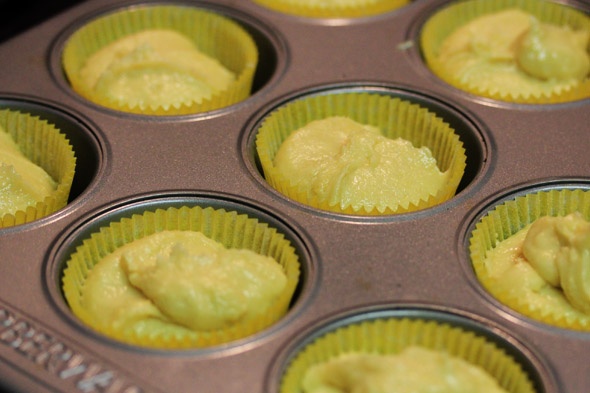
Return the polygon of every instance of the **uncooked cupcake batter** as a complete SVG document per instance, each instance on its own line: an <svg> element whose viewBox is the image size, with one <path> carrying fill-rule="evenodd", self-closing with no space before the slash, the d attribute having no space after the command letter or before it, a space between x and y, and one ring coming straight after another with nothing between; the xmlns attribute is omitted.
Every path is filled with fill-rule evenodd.
<svg viewBox="0 0 590 393"><path fill-rule="evenodd" d="M105 257L92 268L82 289L81 304L99 322L120 329L130 328L145 331L183 331L189 330L204 331L227 328L233 324L253 319L265 313L286 287L286 276L281 267L274 259L248 250L227 249L222 245L199 232L187 231L163 231L126 244Z"/></svg>
<svg viewBox="0 0 590 393"><path fill-rule="evenodd" d="M406 206L411 202L436 194L448 179L448 174L439 170L435 159L427 147L416 148L408 141L399 138L395 139L387 138L376 127L360 124L346 117L332 117L314 121L295 131L282 143L274 159L274 164L278 172L302 189L306 190L319 199L343 206L351 205L355 208L366 206L376 207L382 210L388 207Z"/></svg>
<svg viewBox="0 0 590 393"><path fill-rule="evenodd" d="M358 392L385 393L427 393L431 392L442 393L506 393L493 378L482 369L462 359L443 352L420 347L409 347L397 354L389 355L352 353L343 355L312 367L305 373L302 384L303 393L335 393Z"/></svg>
<svg viewBox="0 0 590 393"><path fill-rule="evenodd" d="M588 76L590 69L590 57L588 50L590 31L576 31L566 26L558 26L541 22L533 16L519 9L508 9L499 12L479 17L454 31L441 45L437 61L444 68L444 72L450 76L456 77L461 84L485 92L525 96L558 93L577 85Z"/></svg>
<svg viewBox="0 0 590 393"><path fill-rule="evenodd" d="M170 30L148 30L126 36L106 46L90 56L80 72L81 79L99 97L104 97L135 107L165 107L186 105L208 99L215 93L225 90L235 80L235 75L223 66L219 61L200 52L191 40L178 32Z"/></svg>
<svg viewBox="0 0 590 393"><path fill-rule="evenodd" d="M525 302L533 309L553 314L578 318L590 316L590 222L586 221L578 212L562 217L543 217L498 244L494 249L490 250L484 261L485 273L489 278L494 291L505 294Z"/></svg>
<svg viewBox="0 0 590 393"><path fill-rule="evenodd" d="M11 137L5 130L0 127L0 216L7 214L13 214L17 211L26 210L28 206L35 206L37 202L41 202L56 189L57 184L45 170L32 162L24 155Z"/></svg>

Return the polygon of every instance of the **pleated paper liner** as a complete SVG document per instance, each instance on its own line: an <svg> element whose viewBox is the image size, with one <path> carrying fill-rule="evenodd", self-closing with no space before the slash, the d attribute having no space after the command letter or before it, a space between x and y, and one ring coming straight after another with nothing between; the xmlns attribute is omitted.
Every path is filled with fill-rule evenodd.
<svg viewBox="0 0 590 393"><path fill-rule="evenodd" d="M27 207L27 209L0 216L0 228L4 228L31 222L51 214L61 209L67 205L76 167L76 160L73 148L64 134L52 124L33 115L13 110L5 109L0 111L0 128L7 132L16 143L24 155L32 162L44 169L57 183L56 189L35 205Z"/></svg>
<svg viewBox="0 0 590 393"><path fill-rule="evenodd" d="M472 94L500 101L527 104L548 104L568 102L584 99L590 97L590 74L576 84L568 84L536 94L529 92L516 93L508 91L500 85L490 89L463 81L455 74L456 70L438 59L440 49L445 39L458 28L479 17L512 8L516 8L535 16L539 21L559 26L568 26L575 31L582 30L590 31L590 17L582 12L566 5L542 0L471 0L453 2L438 11L430 17L421 30L420 43L423 56L426 63L432 72L448 84Z"/></svg>
<svg viewBox="0 0 590 393"><path fill-rule="evenodd" d="M247 337L264 329L276 322L286 313L299 280L300 270L300 262L294 248L284 235L266 224L244 214L210 207L186 207L174 207L137 214L101 228L82 243L70 257L64 270L62 280L63 292L71 310L83 323L102 334L125 343L145 347L166 349L205 348ZM257 317L240 321L229 327L206 331L196 331L163 324L149 331L142 329L141 324L118 328L99 318L90 315L81 303L81 292L88 274L101 259L118 248L135 240L165 230L197 231L229 248L248 249L260 254L272 257L280 264L287 277L287 285L276 301Z"/></svg>
<svg viewBox="0 0 590 393"><path fill-rule="evenodd" d="M249 97L258 60L258 50L251 35L235 22L215 12L189 6L161 5L132 7L105 15L89 22L75 32L66 42L62 56L63 69L73 89L83 97L95 103L118 111L148 115L179 115L200 113L226 107L241 101ZM94 91L92 87L85 84L79 74L89 56L111 43L126 36L150 29L168 29L181 33L194 42L199 51L215 59L237 76L225 91L215 92L208 98L198 99L188 102L159 106L144 106L134 105L107 97Z"/></svg>
<svg viewBox="0 0 590 393"><path fill-rule="evenodd" d="M299 350L287 366L281 380L280 393L302 393L301 383L307 370L315 365L324 363L346 353L364 353L382 355L394 355L411 346L417 346L445 353L462 359L481 368L497 381L504 389L511 393L534 393L535 389L527 374L520 364L493 343L482 336L447 323L423 319L395 318L361 321L338 328L324 334Z"/></svg>
<svg viewBox="0 0 590 393"><path fill-rule="evenodd" d="M267 182L278 191L293 200L317 209L344 214L361 215L380 215L395 214L420 210L439 204L453 197L462 178L466 164L465 150L455 131L441 118L423 107L396 97L372 93L348 92L306 97L290 102L270 113L263 121L258 131L256 142L257 153ZM414 147L428 147L442 172L448 171L449 176L446 184L434 195L426 193L410 201L397 201L385 206L364 204L352 205L344 205L321 199L297 185L297 179L289 179L277 171L273 163L276 154L283 141L294 131L314 120L326 118L333 116L344 116L360 123L378 127L386 137L394 139L399 137L411 142Z"/></svg>
<svg viewBox="0 0 590 393"><path fill-rule="evenodd" d="M581 331L590 331L590 315L585 314L571 307L562 310L555 307L547 308L527 302L525 298L498 288L486 273L485 259L489 251L495 248L498 243L510 237L539 218L545 216L563 216L578 211L586 220L590 220L590 191L581 189L555 189L548 191L540 191L517 197L499 205L482 217L471 234L469 251L475 273L482 286L495 298L501 303L523 315L535 320L554 326ZM562 303L568 304L564 295Z"/></svg>
<svg viewBox="0 0 590 393"><path fill-rule="evenodd" d="M410 0L335 0L329 1L307 0L254 0L255 2L273 10L292 15L314 18L350 18L365 17L389 12L408 4Z"/></svg>

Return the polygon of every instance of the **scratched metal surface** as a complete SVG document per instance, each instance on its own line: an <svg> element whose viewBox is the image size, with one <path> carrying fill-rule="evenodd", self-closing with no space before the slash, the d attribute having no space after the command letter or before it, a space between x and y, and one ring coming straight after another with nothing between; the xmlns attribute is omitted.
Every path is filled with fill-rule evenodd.
<svg viewBox="0 0 590 393"><path fill-rule="evenodd" d="M142 2L111 0L88 0L0 44L0 106L30 111L58 124L72 140L79 162L70 205L55 214L31 224L0 230L0 384L8 392L169 392L234 393L275 391L282 367L298 343L321 330L324 323L337 324L362 316L419 316L448 321L493 337L524 364L542 393L577 393L588 391L590 380L586 359L590 356L590 335L553 328L526 319L497 304L479 288L469 267L466 245L472 223L488 205L531 188L590 187L590 100L550 106L509 105L478 99L448 87L431 75L422 63L416 42L421 24L445 0L419 0L396 12L355 20L312 20L282 15L245 0L194 1L181 3L214 9L239 21L253 33L262 55L252 97L230 108L199 115L163 119L114 113L84 101L70 90L60 69L60 52L69 33L93 16ZM59 291L59 273L63 260L81 235L107 221L145 208L175 204L197 204L232 207L265 218L290 234L303 260L303 279L290 312L277 325L252 337L212 349L183 351L151 351L115 343L84 328L69 312ZM286 200L267 186L258 169L252 143L256 124L268 109L290 98L332 89L350 89L385 92L419 102L440 114L457 128L467 147L468 169L457 196L445 204L417 213L377 218L358 218L321 213ZM590 3L576 1L564 2L588 11Z"/></svg>

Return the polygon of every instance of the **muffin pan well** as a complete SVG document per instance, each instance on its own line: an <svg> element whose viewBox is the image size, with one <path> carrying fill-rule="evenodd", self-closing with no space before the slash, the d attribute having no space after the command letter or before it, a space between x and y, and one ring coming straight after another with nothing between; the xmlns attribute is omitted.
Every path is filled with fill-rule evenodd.
<svg viewBox="0 0 590 393"><path fill-rule="evenodd" d="M0 387L6 392L125 392L276 393L288 361L300 347L329 329L367 319L392 318L425 319L457 326L491 340L522 366L538 393L577 393L587 391L590 381L585 360L590 354L590 334L531 321L499 304L480 287L470 264L468 246L473 226L487 211L505 200L531 190L578 186L587 189L590 182L590 99L547 105L514 104L476 97L441 82L424 64L420 50L420 31L427 18L451 0L415 0L397 10L369 17L329 19L300 17L277 12L251 1L214 0L172 1L129 0L87 0L0 44L0 107L28 111L56 124L69 138L79 161L68 206L42 219L0 231ZM270 328L237 341L201 349L167 350L142 348L112 340L87 328L74 317L66 303L60 284L64 263L82 239L102 225L142 210L183 205L227 207L267 221L288 236L301 258L301 280L288 313ZM256 132L263 117L287 101L331 91L371 91L402 97L435 112L456 130L467 152L466 172L455 196L437 206L405 214L365 217L327 213L294 203L273 190L265 181L255 150ZM106 13L152 4L175 4L199 7L221 13L242 25L253 37L260 54L251 97L219 110L184 116L148 116L117 112L88 102L71 90L60 64L67 37L86 22ZM558 2L590 14L590 2L577 0Z"/></svg>
<svg viewBox="0 0 590 393"><path fill-rule="evenodd" d="M533 322L579 331L586 332L590 330L589 320L585 313L578 314L573 308L565 312L563 308L553 308L549 302L543 307L536 307L533 298L542 303L543 293L541 289L538 299L530 284L522 286L530 290L512 294L492 283L496 281L492 274L486 274L485 254L500 243L543 216L561 217L574 213L579 214L584 220L588 220L590 208L590 183L586 182L566 181L562 179L561 181L533 184L516 189L484 208L466 231L470 270L475 273L481 289L491 296L498 307ZM564 297L560 292L558 296L546 294L547 299ZM575 245L571 243L570 248L575 249ZM550 240L545 239L545 247Z"/></svg>
<svg viewBox="0 0 590 393"><path fill-rule="evenodd" d="M532 352L508 334L479 317L445 307L426 306L417 304L400 304L393 307L376 304L370 307L346 310L323 320L319 323L303 331L277 356L267 382L269 391L289 392L295 390L303 375L308 368L348 352L366 353L388 355L416 345L453 354L483 368L498 380L503 379L507 390L522 392L528 391L545 392L555 386L555 382L546 370L547 365Z"/></svg>
<svg viewBox="0 0 590 393"><path fill-rule="evenodd" d="M69 193L68 204L78 199L96 182L104 162L102 143L93 132L90 125L85 123L83 119L76 117L76 114L69 113L55 104L16 97L11 99L7 94L0 101L0 110L5 110L11 113L20 113L29 115L41 122L45 122L56 129L64 136L72 151L75 158L75 171ZM41 150L46 146L40 146L36 148Z"/></svg>
<svg viewBox="0 0 590 393"><path fill-rule="evenodd" d="M205 195L175 193L146 195L134 200L125 201L81 220L79 227L75 226L59 240L54 251L48 257L47 273L48 282L53 283L48 287L56 306L76 324L85 323L84 329L94 330L94 334L103 335L98 339L110 339L133 346L155 350L208 348L223 345L238 345L255 335L262 334L289 319L312 292L317 278L317 267L307 245L287 223L273 212L263 211L245 201L233 200L222 195ZM164 335L137 333L137 335L103 324L101 329L87 318L81 318L79 312L72 312L74 304L80 301L79 290L92 271L93 264L100 258L125 244L162 230L181 230L198 231L229 248L249 249L259 254L271 256L282 265L287 277L288 296L283 297L286 305L278 310L269 309L266 316L267 322L259 321L235 328L217 328L212 334L204 333L173 339L174 345L167 344L170 338ZM100 257L93 258L94 250L99 250Z"/></svg>
<svg viewBox="0 0 590 393"><path fill-rule="evenodd" d="M381 100L381 106L388 102L392 111L393 103L399 100L400 110L395 113L399 116L396 123L407 122L407 129L412 130L422 126L424 133L429 128L422 125L431 123L448 127L456 137L457 149L462 157L461 165L457 164L459 174L455 195L460 192L481 175L484 169L489 146L481 128L473 120L442 101L410 91L368 83L359 84L327 85L293 94L276 103L270 103L258 119L249 126L250 134L244 134L243 145L244 159L257 178L266 184L272 183L265 176L260 156L260 139L262 125L275 114L289 106L299 105L298 112L293 111L290 116L312 119L327 116L346 116L346 109L350 106L360 106L364 95ZM363 109L357 108L353 116L361 123L368 122L361 117L376 119L380 117L370 104L365 104ZM322 209L291 199L285 194L280 192L281 197L285 197L300 206L326 212L331 210ZM418 110L419 114L402 117L413 105L426 111ZM422 140L423 144L434 143L428 138L417 133L413 137ZM439 118L439 122L430 119L424 120L428 116ZM397 135L406 139L410 138L407 130L405 135ZM356 99L358 101L346 103L345 95L350 100ZM321 104L324 97L330 99ZM360 217L359 211L352 214ZM270 192L277 191L271 187ZM335 214L345 214L340 211ZM420 142L414 145L421 146ZM388 116L380 116L388 119ZM452 146L451 142L446 143Z"/></svg>

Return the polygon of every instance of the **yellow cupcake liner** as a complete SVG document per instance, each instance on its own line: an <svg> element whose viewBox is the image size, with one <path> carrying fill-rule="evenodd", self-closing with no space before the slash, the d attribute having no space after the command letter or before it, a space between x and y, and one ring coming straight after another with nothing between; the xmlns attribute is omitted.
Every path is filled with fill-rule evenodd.
<svg viewBox="0 0 590 393"><path fill-rule="evenodd" d="M312 96L291 102L270 113L262 122L256 138L256 149L267 182L278 191L293 200L318 209L344 214L361 215L379 215L396 214L421 210L441 203L453 197L462 178L466 165L465 149L457 134L444 120L419 105L391 96L372 93L358 93L351 92ZM343 205L320 199L307 190L299 187L294 180L287 178L276 170L273 161L283 141L293 132L314 120L326 118L332 116L344 116L363 124L367 124L378 127L386 136L393 139L399 137L411 142L415 147L425 146L429 148L441 172L449 171L449 180L436 195L426 195L411 201L403 201L394 206L383 206L365 205L361 206Z"/></svg>
<svg viewBox="0 0 590 393"><path fill-rule="evenodd" d="M456 29L479 17L511 8L518 8L534 16L543 22L559 26L568 26L575 30L590 30L590 17L582 12L565 5L542 0L471 0L452 3L434 14L425 24L421 30L420 43L423 56L426 63L432 72L448 84L472 94L500 101L528 104L548 104L568 102L584 99L590 97L590 75L576 85L558 89L550 94L520 94L516 95L503 91L500 85L495 91L488 90L476 85L472 85L462 81L455 75L454 71L438 60L439 49L446 38Z"/></svg>
<svg viewBox="0 0 590 393"><path fill-rule="evenodd" d="M73 89L83 97L97 104L119 111L139 114L160 116L194 114L219 109L239 102L249 97L258 61L258 49L251 35L237 23L217 13L203 9L187 6L154 6L133 7L106 15L91 21L72 34L65 45L62 56L63 69ZM79 73L89 56L109 44L126 36L149 29L168 29L176 31L190 38L201 52L217 60L236 75L236 78L225 91L215 93L208 99L194 101L189 104L139 107L105 97L93 91L80 77Z"/></svg>
<svg viewBox="0 0 590 393"><path fill-rule="evenodd" d="M281 380L279 393L302 393L301 383L307 370L315 365L320 364L347 353L365 353L383 355L394 355L411 346L417 346L446 353L464 360L475 366L479 366L494 378L506 390L511 393L531 393L536 392L529 377L520 364L504 351L491 341L482 336L447 323L423 319L397 318L386 318L355 323L335 329L316 339L298 351L286 367Z"/></svg>
<svg viewBox="0 0 590 393"><path fill-rule="evenodd" d="M55 190L34 206L30 206L25 210L18 211L0 216L0 229L28 223L49 215L61 209L67 205L71 187L75 173L76 161L75 154L69 141L63 133L52 124L34 115L4 108L0 113L0 128L7 132L19 147L22 153L31 161L42 168L56 181L57 185Z"/></svg>
<svg viewBox="0 0 590 393"><path fill-rule="evenodd" d="M498 301L521 314L535 320L554 326L575 330L590 331L590 315L585 315L580 312L566 312L558 314L529 303L523 298L497 288L486 273L485 260L488 252L494 248L500 242L508 238L537 219L544 216L563 216L578 211L586 220L590 220L590 191L581 189L555 189L527 194L505 202L497 206L478 221L471 235L469 248L470 256L474 271L481 285Z"/></svg>
<svg viewBox="0 0 590 393"><path fill-rule="evenodd" d="M252 335L272 325L286 314L299 281L300 271L300 262L295 250L288 239L274 228L256 219L237 212L198 206L192 207L185 206L178 208L174 207L143 212L110 224L91 234L76 250L70 257L63 272L62 281L63 293L72 312L85 324L104 335L125 343L150 348L173 349L204 348L226 343ZM81 304L81 295L88 274L101 259L124 245L140 238L166 230L198 231L228 248L248 249L260 254L272 257L281 265L287 277L287 284L283 292L262 316L254 320L244 320L226 328L208 331L168 331L165 327L151 331L146 331L137 326L118 328L98 317L91 315Z"/></svg>
<svg viewBox="0 0 590 393"><path fill-rule="evenodd" d="M293 15L314 18L352 18L372 16L392 11L408 4L410 0L355 0L325 1L309 0L305 1L297 0L253 0L257 3L273 10Z"/></svg>

